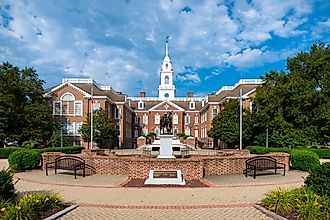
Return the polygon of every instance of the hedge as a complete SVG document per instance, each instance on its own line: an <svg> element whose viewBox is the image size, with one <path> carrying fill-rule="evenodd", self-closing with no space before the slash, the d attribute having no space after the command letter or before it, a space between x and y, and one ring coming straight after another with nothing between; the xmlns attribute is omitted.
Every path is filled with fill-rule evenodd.
<svg viewBox="0 0 330 220"><path fill-rule="evenodd" d="M292 149L286 148L271 148L273 147L268 148L259 146L251 146L244 148L247 149L252 153L255 154L265 154L273 152L283 152L287 153L291 154L290 153Z"/></svg>
<svg viewBox="0 0 330 220"><path fill-rule="evenodd" d="M318 155L314 152L309 150L296 150L296 149L291 151L291 163L293 168L305 171L312 170L320 166L320 163Z"/></svg>
<svg viewBox="0 0 330 220"><path fill-rule="evenodd" d="M310 187L317 193L322 196L326 196L330 198L330 162L329 162L322 164L322 165L311 172L309 176L308 175L305 181L306 186Z"/></svg>
<svg viewBox="0 0 330 220"><path fill-rule="evenodd" d="M260 146L249 146L245 148L249 150L250 150L251 153L256 154L266 154L272 152L281 152L290 153L292 149L286 148L271 148L273 147L268 148ZM299 150L306 150L315 152L319 157L319 158L330 159L330 149L322 149L306 148L302 148Z"/></svg>
<svg viewBox="0 0 330 220"><path fill-rule="evenodd" d="M58 147L54 148L50 148L34 149L41 153L48 152L61 152L69 154L72 154L81 153L81 151L85 148L78 146L71 146L67 147L62 147L64 148ZM0 159L4 159L8 158L11 153L16 151L19 150L23 150L26 148L14 147L8 147L6 148L0 148Z"/></svg>
<svg viewBox="0 0 330 220"><path fill-rule="evenodd" d="M0 159L4 159L8 158L11 153L18 150L22 149L23 148L15 147L8 147L4 148L0 148Z"/></svg>

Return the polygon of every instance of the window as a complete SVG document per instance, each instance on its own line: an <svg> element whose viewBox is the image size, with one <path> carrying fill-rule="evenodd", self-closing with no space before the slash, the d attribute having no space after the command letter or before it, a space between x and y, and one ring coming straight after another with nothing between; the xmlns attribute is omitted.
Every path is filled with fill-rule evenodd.
<svg viewBox="0 0 330 220"><path fill-rule="evenodd" d="M169 76L165 76L165 84L169 84Z"/></svg>
<svg viewBox="0 0 330 220"><path fill-rule="evenodd" d="M188 135L190 135L190 128L187 127L185 130L185 134Z"/></svg>
<svg viewBox="0 0 330 220"><path fill-rule="evenodd" d="M168 92L167 94L166 92L164 95L165 98L168 98L169 96Z"/></svg>
<svg viewBox="0 0 330 220"><path fill-rule="evenodd" d="M61 115L62 111L62 102L60 101L54 101L53 104L53 115Z"/></svg>
<svg viewBox="0 0 330 220"><path fill-rule="evenodd" d="M187 115L185 117L185 124L190 124L190 117L191 116Z"/></svg>
<svg viewBox="0 0 330 220"><path fill-rule="evenodd" d="M148 124L148 117L145 113L143 116L143 124Z"/></svg>
<svg viewBox="0 0 330 220"><path fill-rule="evenodd" d="M158 137L160 132L159 128L155 128L155 132L157 137Z"/></svg>
<svg viewBox="0 0 330 220"><path fill-rule="evenodd" d="M145 103L143 101L139 101L138 104L138 109L144 109L145 107Z"/></svg>
<svg viewBox="0 0 330 220"><path fill-rule="evenodd" d="M61 98L62 102L62 114L65 115L73 115L74 113L74 102L75 98L72 94L68 93L64 94Z"/></svg>
<svg viewBox="0 0 330 220"><path fill-rule="evenodd" d="M195 109L195 102L189 102L189 109Z"/></svg>
<svg viewBox="0 0 330 220"><path fill-rule="evenodd" d="M168 69L168 63L165 64L166 69Z"/></svg>
<svg viewBox="0 0 330 220"><path fill-rule="evenodd" d="M73 132L77 135L78 135L82 134L80 133L80 129L82 125L82 122L74 122L75 124L75 132Z"/></svg>
<svg viewBox="0 0 330 220"><path fill-rule="evenodd" d="M176 112L173 116L173 124L178 124L178 116Z"/></svg>
<svg viewBox="0 0 330 220"><path fill-rule="evenodd" d="M138 138L139 134L138 130L135 130L134 135L136 138L137 136Z"/></svg>
<svg viewBox="0 0 330 220"><path fill-rule="evenodd" d="M251 101L250 104L250 110L252 113L256 113L257 111L257 109L254 103Z"/></svg>
<svg viewBox="0 0 330 220"><path fill-rule="evenodd" d="M120 119L121 117L121 108L116 108L115 111L115 119Z"/></svg>
<svg viewBox="0 0 330 220"><path fill-rule="evenodd" d="M93 103L93 111L99 110L100 108L100 103Z"/></svg>
<svg viewBox="0 0 330 220"><path fill-rule="evenodd" d="M75 115L82 115L82 101L75 101Z"/></svg>
<svg viewBox="0 0 330 220"><path fill-rule="evenodd" d="M198 130L195 130L195 137L198 138Z"/></svg>
<svg viewBox="0 0 330 220"><path fill-rule="evenodd" d="M195 115L195 124L196 124L200 123L198 121L198 115Z"/></svg>
<svg viewBox="0 0 330 220"><path fill-rule="evenodd" d="M148 134L148 129L146 128L143 129L143 134L146 135Z"/></svg>
<svg viewBox="0 0 330 220"><path fill-rule="evenodd" d="M173 130L174 136L177 136L178 130L177 128L174 128L174 132Z"/></svg>
<svg viewBox="0 0 330 220"><path fill-rule="evenodd" d="M139 122L139 118L136 114L135 117L135 124L137 124L138 126Z"/></svg>
<svg viewBox="0 0 330 220"><path fill-rule="evenodd" d="M155 124L160 124L160 115L157 113L155 116Z"/></svg>
<svg viewBox="0 0 330 220"><path fill-rule="evenodd" d="M83 123L81 122L64 122L63 125L62 129L64 137L65 136L80 136L80 131L79 131Z"/></svg>
<svg viewBox="0 0 330 220"><path fill-rule="evenodd" d="M212 119L216 117L218 113L218 112L217 108L213 108L212 111Z"/></svg>

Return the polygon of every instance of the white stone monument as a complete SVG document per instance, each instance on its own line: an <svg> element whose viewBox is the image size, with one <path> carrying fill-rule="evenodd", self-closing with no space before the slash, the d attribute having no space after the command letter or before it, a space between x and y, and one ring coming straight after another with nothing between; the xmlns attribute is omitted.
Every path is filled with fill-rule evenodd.
<svg viewBox="0 0 330 220"><path fill-rule="evenodd" d="M165 134L167 135L161 135L159 136L160 140L160 153L157 158L175 158L175 156L173 154L172 145L173 139L173 135L169 134Z"/></svg>
<svg viewBox="0 0 330 220"><path fill-rule="evenodd" d="M183 178L183 176L181 170L150 170L149 173L149 178L145 180L145 184L162 185L185 185L185 181Z"/></svg>

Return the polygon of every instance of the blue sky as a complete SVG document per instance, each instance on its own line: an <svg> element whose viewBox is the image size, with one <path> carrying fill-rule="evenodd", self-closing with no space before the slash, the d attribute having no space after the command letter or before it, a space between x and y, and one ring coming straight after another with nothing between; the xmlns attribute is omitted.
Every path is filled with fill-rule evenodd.
<svg viewBox="0 0 330 220"><path fill-rule="evenodd" d="M216 91L223 85L231 85L243 78L256 78L272 69L285 69L286 58L294 55L299 51L308 50L311 44L320 41L330 43L330 1L326 0L309 1L305 0L239 0L235 1L223 0L193 1L165 0L161 1L127 0L113 0L103 1L99 0L81 1L74 0L38 1L0 0L0 62L9 62L20 67L35 67L41 78L46 81L45 87L53 86L60 83L62 77L91 77L101 84L110 86L131 96L137 96L143 89L148 95L156 96L158 91L159 74L161 62L164 55L164 37L169 36L169 53L174 66L176 91L178 96L186 96L187 91L194 91L195 95L203 95Z"/></svg>

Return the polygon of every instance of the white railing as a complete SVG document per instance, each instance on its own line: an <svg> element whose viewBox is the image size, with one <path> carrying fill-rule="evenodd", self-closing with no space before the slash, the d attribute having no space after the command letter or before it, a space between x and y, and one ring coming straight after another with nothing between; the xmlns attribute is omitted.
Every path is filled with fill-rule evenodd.
<svg viewBox="0 0 330 220"><path fill-rule="evenodd" d="M202 100L206 101L206 97L176 97L172 99L167 99L170 101L204 101ZM127 97L127 99L129 99L133 101L137 101L141 100L146 101L163 101L165 100L158 97L140 97L136 96L134 97Z"/></svg>
<svg viewBox="0 0 330 220"><path fill-rule="evenodd" d="M233 86L222 86L219 91L216 92L216 96L217 95L223 91L233 90L240 85L253 84L258 85L263 83L262 79L241 79Z"/></svg>

